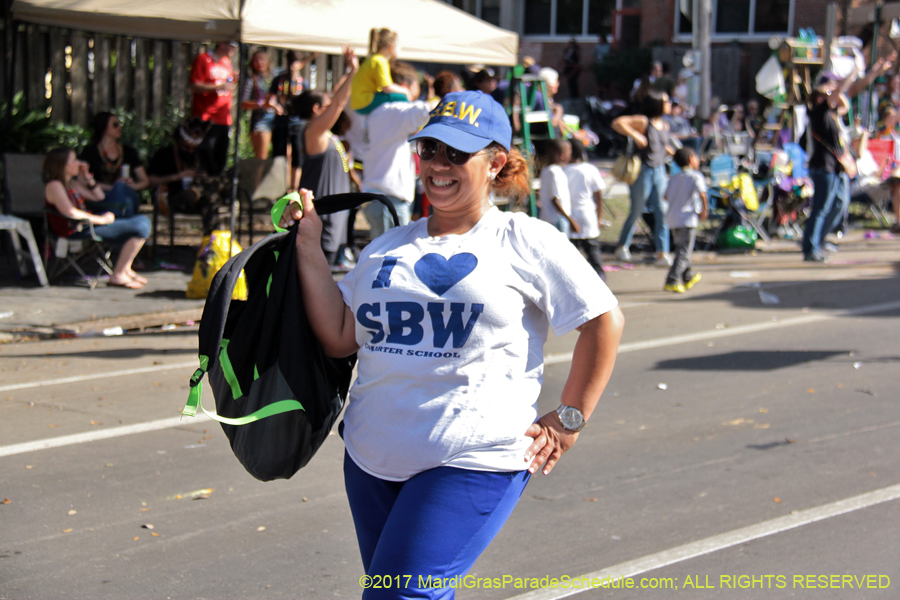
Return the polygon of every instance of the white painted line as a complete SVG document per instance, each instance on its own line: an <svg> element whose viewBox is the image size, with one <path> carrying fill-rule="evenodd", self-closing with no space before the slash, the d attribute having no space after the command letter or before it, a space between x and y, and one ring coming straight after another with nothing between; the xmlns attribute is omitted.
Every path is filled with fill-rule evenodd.
<svg viewBox="0 0 900 600"><path fill-rule="evenodd" d="M780 328L814 323L844 317L873 313L900 308L900 302L891 302L841 311L813 314L775 321L768 321L713 330L628 343L620 344L618 351L619 354L663 347L679 344L765 331ZM572 361L572 353L562 353L544 356L544 365L558 364Z"/></svg>
<svg viewBox="0 0 900 600"><path fill-rule="evenodd" d="M5 392L17 390L80 382L115 377L185 368L192 367L197 368L199 365L198 360L182 363L176 363L109 372L83 375L57 379L32 382L0 386L0 392Z"/></svg>
<svg viewBox="0 0 900 600"><path fill-rule="evenodd" d="M619 353L631 352L714 338L751 333L777 328L812 323L841 317L871 313L900 308L900 302L892 302L843 311L802 316L778 321L769 321L728 328L623 344L619 348ZM198 415L193 421L182 422L180 418L169 419L75 435L49 439L11 446L0 447L0 457L32 451L150 431L198 422L202 415ZM0 392L79 382L114 377L192 367L198 366L195 361L178 363L96 374L4 386L0 387ZM545 355L545 364L549 365L572 361L572 353Z"/></svg>
<svg viewBox="0 0 900 600"><path fill-rule="evenodd" d="M772 329L813 323L838 318L896 309L900 308L900 302L891 302L842 311L815 314L775 321L769 321L689 334L621 344L618 353L625 353L723 337L765 331ZM123 376L184 368L198 367L197 361L177 363L64 378L0 386L0 392L4 392ZM545 355L545 364L555 364L572 361L572 353Z"/></svg>
<svg viewBox="0 0 900 600"><path fill-rule="evenodd" d="M781 517L714 536L577 577L571 576L572 580L594 580L629 578L707 554L837 516L900 498L900 484L892 486ZM507 600L556 600L578 594L593 589L588 586L582 588L556 589L541 589L513 597Z"/></svg>
<svg viewBox="0 0 900 600"><path fill-rule="evenodd" d="M142 423L93 431L77 434L0 447L0 457L82 443L90 442L124 436L193 424L210 420L205 414L198 414L197 416L185 419L177 417Z"/></svg>

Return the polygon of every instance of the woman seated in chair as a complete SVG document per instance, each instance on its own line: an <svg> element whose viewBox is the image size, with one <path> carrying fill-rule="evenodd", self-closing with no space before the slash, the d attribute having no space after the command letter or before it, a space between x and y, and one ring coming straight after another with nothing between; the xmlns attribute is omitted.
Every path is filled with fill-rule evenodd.
<svg viewBox="0 0 900 600"><path fill-rule="evenodd" d="M90 171L104 193L106 198L96 205L86 198L88 209L94 212L111 211L118 217L129 217L140 213L140 191L148 188L149 180L138 150L120 142L122 135L122 122L111 112L100 112L93 118L93 137L79 158L87 163Z"/></svg>
<svg viewBox="0 0 900 600"><path fill-rule="evenodd" d="M92 222L95 235L106 242L121 243L122 247L112 273L108 285L139 289L148 281L133 270L132 263L150 234L150 221L145 215L117 218L111 211L96 215L86 210L85 200L102 201L105 195L98 182L91 177L87 163L78 160L73 150L64 147L51 150L46 156L43 169L45 181L45 202L48 208L55 210L59 214L49 214L48 218L51 229L58 236L73 239L90 239L90 228L79 228L73 221L86 220Z"/></svg>

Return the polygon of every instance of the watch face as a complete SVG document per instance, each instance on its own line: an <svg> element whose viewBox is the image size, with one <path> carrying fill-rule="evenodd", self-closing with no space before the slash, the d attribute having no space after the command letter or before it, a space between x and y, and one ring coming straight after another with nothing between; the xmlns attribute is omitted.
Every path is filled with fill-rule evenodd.
<svg viewBox="0 0 900 600"><path fill-rule="evenodd" d="M584 421L580 411L571 407L566 407L560 414L560 420L566 429L575 431L581 427Z"/></svg>

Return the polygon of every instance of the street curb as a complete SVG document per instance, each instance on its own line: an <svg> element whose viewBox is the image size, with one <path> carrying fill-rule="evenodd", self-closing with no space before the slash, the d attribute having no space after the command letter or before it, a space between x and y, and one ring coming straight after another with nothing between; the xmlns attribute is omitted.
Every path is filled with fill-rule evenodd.
<svg viewBox="0 0 900 600"><path fill-rule="evenodd" d="M193 325L199 323L203 310L202 306L198 308L131 315L126 315L76 322L45 327L27 327L17 331L3 332L7 335L0 337L0 342L26 338L59 339L121 335L126 331L142 330L163 327L169 325Z"/></svg>

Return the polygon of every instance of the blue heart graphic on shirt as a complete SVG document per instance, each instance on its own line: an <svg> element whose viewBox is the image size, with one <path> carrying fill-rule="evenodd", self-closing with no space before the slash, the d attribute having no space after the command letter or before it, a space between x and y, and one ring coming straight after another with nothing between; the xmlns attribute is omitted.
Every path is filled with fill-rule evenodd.
<svg viewBox="0 0 900 600"><path fill-rule="evenodd" d="M425 255L416 262L414 269L416 274L421 281L439 297L472 272L477 266L477 259L472 253L462 253L452 256L449 260L436 253L430 253Z"/></svg>

